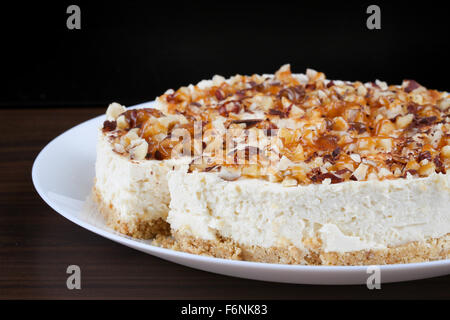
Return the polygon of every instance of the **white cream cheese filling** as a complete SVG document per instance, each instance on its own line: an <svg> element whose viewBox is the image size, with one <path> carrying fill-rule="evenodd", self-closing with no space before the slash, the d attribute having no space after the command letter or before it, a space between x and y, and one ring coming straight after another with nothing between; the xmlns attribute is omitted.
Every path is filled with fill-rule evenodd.
<svg viewBox="0 0 450 320"><path fill-rule="evenodd" d="M245 179L233 181L225 181L213 173L187 173L175 171L168 173L169 187L171 199L168 221L174 230L208 240L216 239L216 234L233 239L241 244L266 247L290 245L303 249L305 240L321 238L323 249L327 252L345 252L369 249L379 249L427 239L440 237L450 232L450 175L436 174L424 178L358 182L354 181L328 185L324 184L292 187L284 187L280 184L254 179Z"/></svg>
<svg viewBox="0 0 450 320"><path fill-rule="evenodd" d="M187 170L187 166L186 162L189 163L190 159L166 160L162 161L154 160L131 160L113 151L110 143L107 137L100 132L97 147L96 174L95 188L102 198L102 201L107 205L112 204L116 210L120 213L121 220L125 222L138 218L145 220L152 220L160 218L166 220L170 198L167 182L167 173L172 170Z"/></svg>

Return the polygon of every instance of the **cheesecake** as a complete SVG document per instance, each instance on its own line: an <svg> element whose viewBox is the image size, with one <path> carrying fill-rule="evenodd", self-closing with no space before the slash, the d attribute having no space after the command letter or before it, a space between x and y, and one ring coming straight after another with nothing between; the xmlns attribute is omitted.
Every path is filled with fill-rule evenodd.
<svg viewBox="0 0 450 320"><path fill-rule="evenodd" d="M138 238L168 237L173 248L187 252L229 259L288 264L321 265L355 265L403 263L447 259L450 254L450 163L450 97L448 93L428 89L413 80L406 80L400 85L390 85L378 80L368 83L328 80L323 73L308 69L305 74L294 74L286 64L273 74L245 76L237 75L228 79L218 76L175 90L169 90L156 99L154 108L127 109L115 102L108 107L106 120L99 130L94 194L108 224L121 233Z"/></svg>

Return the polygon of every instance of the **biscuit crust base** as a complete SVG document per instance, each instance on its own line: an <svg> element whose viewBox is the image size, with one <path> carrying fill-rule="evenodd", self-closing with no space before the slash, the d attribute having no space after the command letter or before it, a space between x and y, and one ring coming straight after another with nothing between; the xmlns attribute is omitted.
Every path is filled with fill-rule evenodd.
<svg viewBox="0 0 450 320"><path fill-rule="evenodd" d="M149 239L153 238L157 235L167 236L170 235L170 227L167 222L160 218L152 220L147 220L137 217L134 219L127 221L122 221L119 213L111 203L104 202L102 197L94 185L93 192L93 198L97 205L98 209L105 219L107 225L122 234L141 239Z"/></svg>
<svg viewBox="0 0 450 320"><path fill-rule="evenodd" d="M264 248L259 246L240 245L230 239L224 238L219 236L217 240L205 240L196 238L190 235L180 233L176 231L172 231L175 241L170 241L172 249L202 255L207 255L219 258L250 261L283 264L316 265L342 266L361 265L372 265L397 264L432 261L450 258L450 234L440 237L421 242L411 242L406 244L385 249L369 250L342 253L334 252L325 252L321 247L320 243L312 241L308 245L308 249L301 250L293 246Z"/></svg>

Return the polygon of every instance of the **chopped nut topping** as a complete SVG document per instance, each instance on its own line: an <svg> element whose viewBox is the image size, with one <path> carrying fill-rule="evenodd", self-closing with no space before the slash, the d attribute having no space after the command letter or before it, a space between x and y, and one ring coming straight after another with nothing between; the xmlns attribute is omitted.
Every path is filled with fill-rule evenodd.
<svg viewBox="0 0 450 320"><path fill-rule="evenodd" d="M189 156L194 159L190 166L190 171L216 172L226 180L234 180L240 177L261 178L291 186L315 183L331 184L352 180L359 181L422 177L437 173L445 173L450 165L450 97L449 93L429 90L412 80L405 80L401 86L390 85L378 80L373 83L327 81L323 73L308 68L306 75L292 74L289 65L284 65L273 75L233 76L229 80L216 75L212 80L174 90L170 90L158 98L158 109L127 110L115 102L109 106L103 132L111 137L116 152L138 160L147 159L161 160L176 157Z"/></svg>

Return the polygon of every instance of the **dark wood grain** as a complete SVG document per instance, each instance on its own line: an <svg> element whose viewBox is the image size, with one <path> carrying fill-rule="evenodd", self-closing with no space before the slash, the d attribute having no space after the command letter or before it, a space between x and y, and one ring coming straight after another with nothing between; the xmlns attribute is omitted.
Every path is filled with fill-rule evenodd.
<svg viewBox="0 0 450 320"><path fill-rule="evenodd" d="M398 298L402 299L413 298L450 298L450 276L395 284L383 284L381 290L371 292L364 286L317 286L281 284L239 279L195 270L165 261L112 242L79 227L56 213L41 200L31 183L31 166L39 151L53 138L76 124L102 113L104 108L80 109L70 108L48 109L34 109L0 110L0 216L0 299L76 299L80 298L189 299L299 299ZM80 265L82 272L82 289L69 291L66 287L66 267L71 264Z"/></svg>

